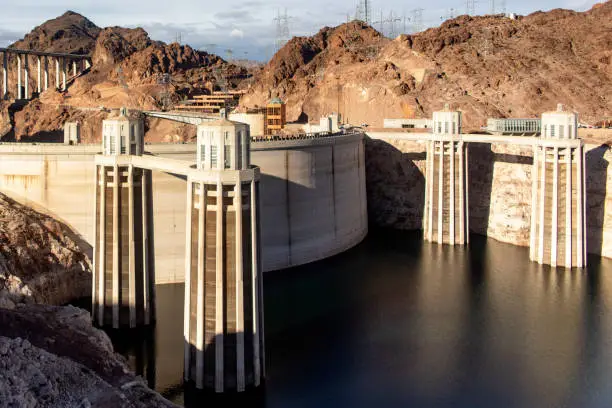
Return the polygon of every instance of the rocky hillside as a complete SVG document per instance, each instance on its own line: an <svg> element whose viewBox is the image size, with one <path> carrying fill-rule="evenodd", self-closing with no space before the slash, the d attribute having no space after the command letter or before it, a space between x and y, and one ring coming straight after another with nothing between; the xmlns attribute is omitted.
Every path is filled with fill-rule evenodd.
<svg viewBox="0 0 612 408"><path fill-rule="evenodd" d="M0 407L47 407L146 408L177 407L148 388L144 380L129 372L125 359L114 353L110 339L101 331L92 327L88 312L74 307L55 307L40 305L21 305L12 309L0 308Z"/></svg>
<svg viewBox="0 0 612 408"><path fill-rule="evenodd" d="M440 26L414 35L403 35L391 41L382 40L372 28L354 22L331 29L325 28L311 38L294 38L272 59L257 77L250 93L243 98L243 105L260 105L274 95L287 100L289 120L306 119L317 120L319 115L339 110L349 122L356 124L366 122L373 126L380 126L384 117L427 117L447 101L454 108L465 111L464 122L467 127L481 126L489 116L514 117L533 117L561 102L580 113L584 121L594 122L612 114L612 2L608 1L584 13L559 9L511 19L501 16L468 17L464 15L445 22Z"/></svg>
<svg viewBox="0 0 612 408"><path fill-rule="evenodd" d="M12 46L19 48L92 54L93 66L88 73L69 81L68 92L58 92L53 89L43 92L39 99L32 101L13 115L8 114L9 103L0 103L0 136L12 127L12 131L3 140L30 138L37 141L56 141L61 138L63 123L68 120L79 120L83 125L82 139L86 142L94 142L101 139L101 122L106 116L106 112L100 112L99 107L116 108L123 106L140 109L157 109L166 104L173 104L193 94L203 93L218 85L219 72L226 73L230 79L230 86L236 86L238 82L247 76L247 69L230 64L215 55L195 50L186 45L168 44L151 40L146 32L141 28L134 29L118 27L99 28L84 17L72 12L67 13L36 28ZM149 123L147 140L163 140L169 129L156 130L157 122ZM30 89L35 89L35 77L31 74ZM165 73L168 84L161 83ZM185 137L182 130L178 129L178 133Z"/></svg>
<svg viewBox="0 0 612 408"><path fill-rule="evenodd" d="M34 302L38 303L61 304L89 295L91 291L91 261L87 254L91 252L91 247L81 240L65 225L52 218L21 205L0 193L0 305L11 305L24 302L29 303Z"/></svg>

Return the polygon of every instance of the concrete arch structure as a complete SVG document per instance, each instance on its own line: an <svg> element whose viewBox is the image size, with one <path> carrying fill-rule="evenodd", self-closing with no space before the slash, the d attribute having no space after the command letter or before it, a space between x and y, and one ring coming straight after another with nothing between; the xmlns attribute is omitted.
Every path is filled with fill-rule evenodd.
<svg viewBox="0 0 612 408"><path fill-rule="evenodd" d="M361 242L368 230L365 179L364 139L360 133L310 139L252 142L251 147L251 162L261 168L261 210L263 271L269 271L287 268L314 261L338 254ZM93 243L94 232L92 227L94 187L94 156L102 151L100 145L16 144L0 144L0 191L27 205L42 209L69 225L89 243ZM157 171L152 173L156 266L156 283L175 283L184 281L185 221L186 217L185 178ZM187 167L195 163L196 144L154 144L144 146L148 155L142 156L142 160L155 160L153 156L182 159Z"/></svg>

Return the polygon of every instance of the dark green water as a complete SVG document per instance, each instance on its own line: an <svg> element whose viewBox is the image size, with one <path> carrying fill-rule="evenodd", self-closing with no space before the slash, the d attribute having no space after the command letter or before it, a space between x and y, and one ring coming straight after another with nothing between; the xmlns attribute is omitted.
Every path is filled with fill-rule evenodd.
<svg viewBox="0 0 612 408"><path fill-rule="evenodd" d="M387 231L371 233L363 244L340 256L301 267L264 274L267 379L265 392L248 396L247 407L522 407L612 407L612 261L592 257L587 271L556 270L529 262L527 250L473 235L469 250L423 243L420 234ZM183 285L157 286L158 316L154 334L138 336L134 333L114 339L117 348L130 358L130 363L162 394L181 405L185 401L182 387L183 341ZM187 407L230 406L228 399L187 394Z"/></svg>

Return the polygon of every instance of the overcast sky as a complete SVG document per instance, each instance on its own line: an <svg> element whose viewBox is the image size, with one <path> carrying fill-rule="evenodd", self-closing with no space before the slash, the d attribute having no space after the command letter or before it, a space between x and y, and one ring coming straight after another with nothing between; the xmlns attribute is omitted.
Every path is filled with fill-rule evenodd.
<svg viewBox="0 0 612 408"><path fill-rule="evenodd" d="M148 31L152 39L173 42L180 33L182 43L186 43L197 49L205 49L228 58L227 50L232 49L234 58L266 60L273 54L276 34L276 23L274 19L278 11L288 10L290 35L311 35L325 25L334 26L346 21L348 13L353 18L358 0L194 0L127 0L0 0L0 46L5 46L21 38L34 27L69 10L81 13L101 27L118 25L128 27L140 26ZM465 1L445 0L434 0L427 2L411 0L371 0L371 7L377 21L381 10L386 19L392 10L396 15L410 17L413 9L423 7L423 23L426 27L439 25L443 17L448 16L452 8L455 15L466 13ZM597 1L587 0L535 1L523 0L506 0L506 11L524 15L539 10L548 10L559 7L583 11L588 9ZM487 14L491 9L491 1L476 0L476 14ZM397 23L397 31L403 31L403 21ZM410 32L410 21L406 22Z"/></svg>

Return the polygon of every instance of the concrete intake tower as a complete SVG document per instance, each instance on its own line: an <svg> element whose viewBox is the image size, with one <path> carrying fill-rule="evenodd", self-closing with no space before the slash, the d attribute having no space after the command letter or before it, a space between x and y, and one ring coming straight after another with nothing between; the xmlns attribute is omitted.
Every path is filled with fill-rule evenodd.
<svg viewBox="0 0 612 408"><path fill-rule="evenodd" d="M143 152L144 138L143 120L129 115L123 109L118 116L103 121L103 155L96 155L95 188L94 261L92 291L92 318L97 325L115 328L136 327L152 323L155 317L154 304L154 255L152 201L152 184L151 171L136 167L126 160L131 155L141 156Z"/></svg>
<svg viewBox="0 0 612 408"><path fill-rule="evenodd" d="M577 113L563 111L563 106L559 105L557 111L542 113L542 133L541 140L534 147L530 249L530 258L539 263L553 266L576 267L586 267L586 205L584 144L577 136Z"/></svg>
<svg viewBox="0 0 612 408"><path fill-rule="evenodd" d="M248 125L223 119L202 124L197 128L197 166L199 171L189 173L187 184L186 253L184 331L185 346L184 379L199 389L210 389L216 392L243 391L250 387L259 386L264 376L264 352L262 270L258 204L259 196L259 168L250 165L249 142L250 138Z"/></svg>
<svg viewBox="0 0 612 408"><path fill-rule="evenodd" d="M433 112L433 133L428 137L427 146L426 178L424 216L424 239L428 241L453 245L462 245L468 243L469 239L468 212L467 154L466 145L461 138L461 112L451 111L446 106L444 111Z"/></svg>

